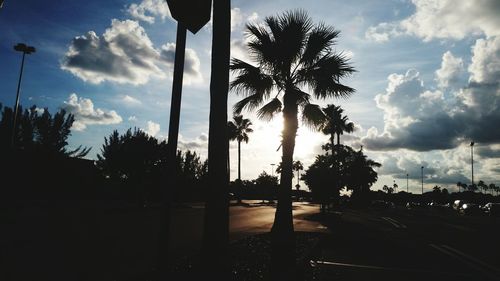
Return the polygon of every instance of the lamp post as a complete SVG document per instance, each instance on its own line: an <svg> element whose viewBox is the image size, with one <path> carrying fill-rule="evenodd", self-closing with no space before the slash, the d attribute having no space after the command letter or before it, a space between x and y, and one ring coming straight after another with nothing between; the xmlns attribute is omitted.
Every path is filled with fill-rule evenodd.
<svg viewBox="0 0 500 281"><path fill-rule="evenodd" d="M407 182L407 193L409 193L409 189L408 180L409 175L407 172L406 176Z"/></svg>
<svg viewBox="0 0 500 281"><path fill-rule="evenodd" d="M471 151L471 178L472 186L474 186L474 174L473 157L473 148L475 143L473 141L470 143Z"/></svg>
<svg viewBox="0 0 500 281"><path fill-rule="evenodd" d="M423 171L424 167L422 165L421 167L421 193L423 196Z"/></svg>
<svg viewBox="0 0 500 281"><path fill-rule="evenodd" d="M18 110L20 97L20 88L23 72L25 57L26 54L30 54L35 52L36 50L35 48L31 46L27 46L26 44L22 43L18 43L18 44L14 46L14 50L23 53L22 58L20 73L18 83L16 96L16 100L14 108L14 112L13 125L11 140L11 146L14 147L16 131Z"/></svg>
<svg viewBox="0 0 500 281"><path fill-rule="evenodd" d="M272 163L270 164L271 166L271 174L274 178L274 165L276 164Z"/></svg>

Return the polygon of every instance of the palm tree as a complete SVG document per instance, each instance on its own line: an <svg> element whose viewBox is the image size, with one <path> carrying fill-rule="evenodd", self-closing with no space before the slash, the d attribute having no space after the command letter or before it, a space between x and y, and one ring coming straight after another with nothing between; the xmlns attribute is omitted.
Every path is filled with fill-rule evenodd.
<svg viewBox="0 0 500 281"><path fill-rule="evenodd" d="M249 119L243 118L242 114L233 116L233 121L228 121L229 136L229 140L237 140L238 144L238 181L241 182L241 142L248 143L249 139L248 134L254 131L250 127L252 124Z"/></svg>
<svg viewBox="0 0 500 281"><path fill-rule="evenodd" d="M499 189L500 188L493 183L492 182L489 186L489 189L492 190L492 194L494 190L497 194L498 196Z"/></svg>
<svg viewBox="0 0 500 281"><path fill-rule="evenodd" d="M299 180L300 182L300 171L304 169L303 165L301 161L298 160L293 162L292 169L297 172L297 185L295 186L298 191L300 187Z"/></svg>
<svg viewBox="0 0 500 281"><path fill-rule="evenodd" d="M337 145L340 145L340 135L343 135L344 132L348 133L352 133L354 130L354 123L348 121L348 116L342 115L344 111L340 106L336 106L332 104L330 104L323 108L323 112L326 114L327 118L321 129L322 133L330 136L330 143L333 155L334 142L335 134L337 138Z"/></svg>
<svg viewBox="0 0 500 281"><path fill-rule="evenodd" d="M458 181L460 182L456 182L458 183L456 184L459 189L459 193L462 186L462 182Z"/></svg>
<svg viewBox="0 0 500 281"><path fill-rule="evenodd" d="M233 57L230 68L237 75L231 83L231 89L246 97L234 105L234 112L238 114L245 110L257 110L258 117L265 120L271 120L276 113L283 113L282 150L283 171L280 176L280 187L278 191L278 202L272 229L273 237L273 249L281 248L280 257L288 260L281 263L284 276L276 279L285 279L291 275L290 268L294 260L292 206L291 196L292 180L292 165L296 134L299 125L298 118L300 110L303 122L310 127L319 128L326 117L318 105L310 103L311 95L320 99L335 97L349 97L356 90L340 83L341 79L349 75L355 71L343 54L335 54L331 48L340 33L332 27L322 24L314 25L311 19L304 11L296 10L276 16L266 17L264 24L247 24L246 30L249 41L248 47L251 58L255 61L256 66ZM312 94L304 93L303 88L311 89ZM277 256L273 255L275 261Z"/></svg>
<svg viewBox="0 0 500 281"><path fill-rule="evenodd" d="M485 183L484 181L480 180L477 185L480 188L481 192L481 193L485 193L485 191L486 191L488 187Z"/></svg>

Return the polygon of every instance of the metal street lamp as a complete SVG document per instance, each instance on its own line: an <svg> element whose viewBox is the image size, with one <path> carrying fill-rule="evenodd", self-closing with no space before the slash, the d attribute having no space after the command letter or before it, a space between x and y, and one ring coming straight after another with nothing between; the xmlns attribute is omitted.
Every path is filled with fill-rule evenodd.
<svg viewBox="0 0 500 281"><path fill-rule="evenodd" d="M421 188L421 193L423 196L423 170L424 168L425 167L421 166L421 186L422 190Z"/></svg>
<svg viewBox="0 0 500 281"><path fill-rule="evenodd" d="M20 96L20 88L23 72L25 57L26 54L30 54L35 52L36 50L35 48L31 46L27 46L26 44L22 43L18 43L18 44L14 46L14 50L23 53L22 58L20 73L18 83L16 96L16 100L14 108L14 112L13 125L11 140L11 146L14 147L16 131L19 102Z"/></svg>
<svg viewBox="0 0 500 281"><path fill-rule="evenodd" d="M407 172L406 176L407 182L407 193L409 193L409 189L408 180L409 175Z"/></svg>
<svg viewBox="0 0 500 281"><path fill-rule="evenodd" d="M471 178L472 186L474 186L474 174L473 157L473 148L475 143L473 141L470 143L471 151Z"/></svg>

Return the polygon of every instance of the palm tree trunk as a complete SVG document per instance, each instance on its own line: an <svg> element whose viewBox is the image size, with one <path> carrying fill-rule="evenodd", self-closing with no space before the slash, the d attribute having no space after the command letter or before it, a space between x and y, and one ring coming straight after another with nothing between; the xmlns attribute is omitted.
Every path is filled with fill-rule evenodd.
<svg viewBox="0 0 500 281"><path fill-rule="evenodd" d="M218 0L213 2L213 28L211 69L210 100L209 133L208 156L209 161L207 194L205 211L204 232L202 251L202 264L204 271L204 277L208 280L229 280L228 251L229 210L228 191L228 185L229 179L227 163L229 147L227 124L227 102L229 83L230 35L230 0Z"/></svg>
<svg viewBox="0 0 500 281"><path fill-rule="evenodd" d="M334 149L335 145L334 140L335 136L334 138L334 134L331 134L330 141L331 146L332 158L334 154Z"/></svg>
<svg viewBox="0 0 500 281"><path fill-rule="evenodd" d="M272 232L272 249L271 272L271 280L291 280L295 273L295 243L293 222L291 193L292 187L292 174L293 156L295 144L295 138L298 127L297 112L297 106L295 100L288 98L286 93L285 95L283 115L284 121L284 125L282 141L282 169L280 177L280 185L278 191L278 200Z"/></svg>
<svg viewBox="0 0 500 281"><path fill-rule="evenodd" d="M337 145L340 145L340 135L341 134L337 133Z"/></svg>
<svg viewBox="0 0 500 281"><path fill-rule="evenodd" d="M238 141L238 179L241 183L241 141Z"/></svg>

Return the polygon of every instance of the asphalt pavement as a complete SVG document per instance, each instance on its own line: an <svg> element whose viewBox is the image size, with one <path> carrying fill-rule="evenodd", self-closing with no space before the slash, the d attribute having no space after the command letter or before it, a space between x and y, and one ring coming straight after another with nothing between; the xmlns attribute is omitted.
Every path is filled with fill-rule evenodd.
<svg viewBox="0 0 500 281"><path fill-rule="evenodd" d="M500 280L500 218L481 216L462 216L449 209L430 209L408 210L403 208L388 209L343 210L341 216L322 220L332 232L322 240L311 259L311 264L316 272L318 280L480 280Z"/></svg>

